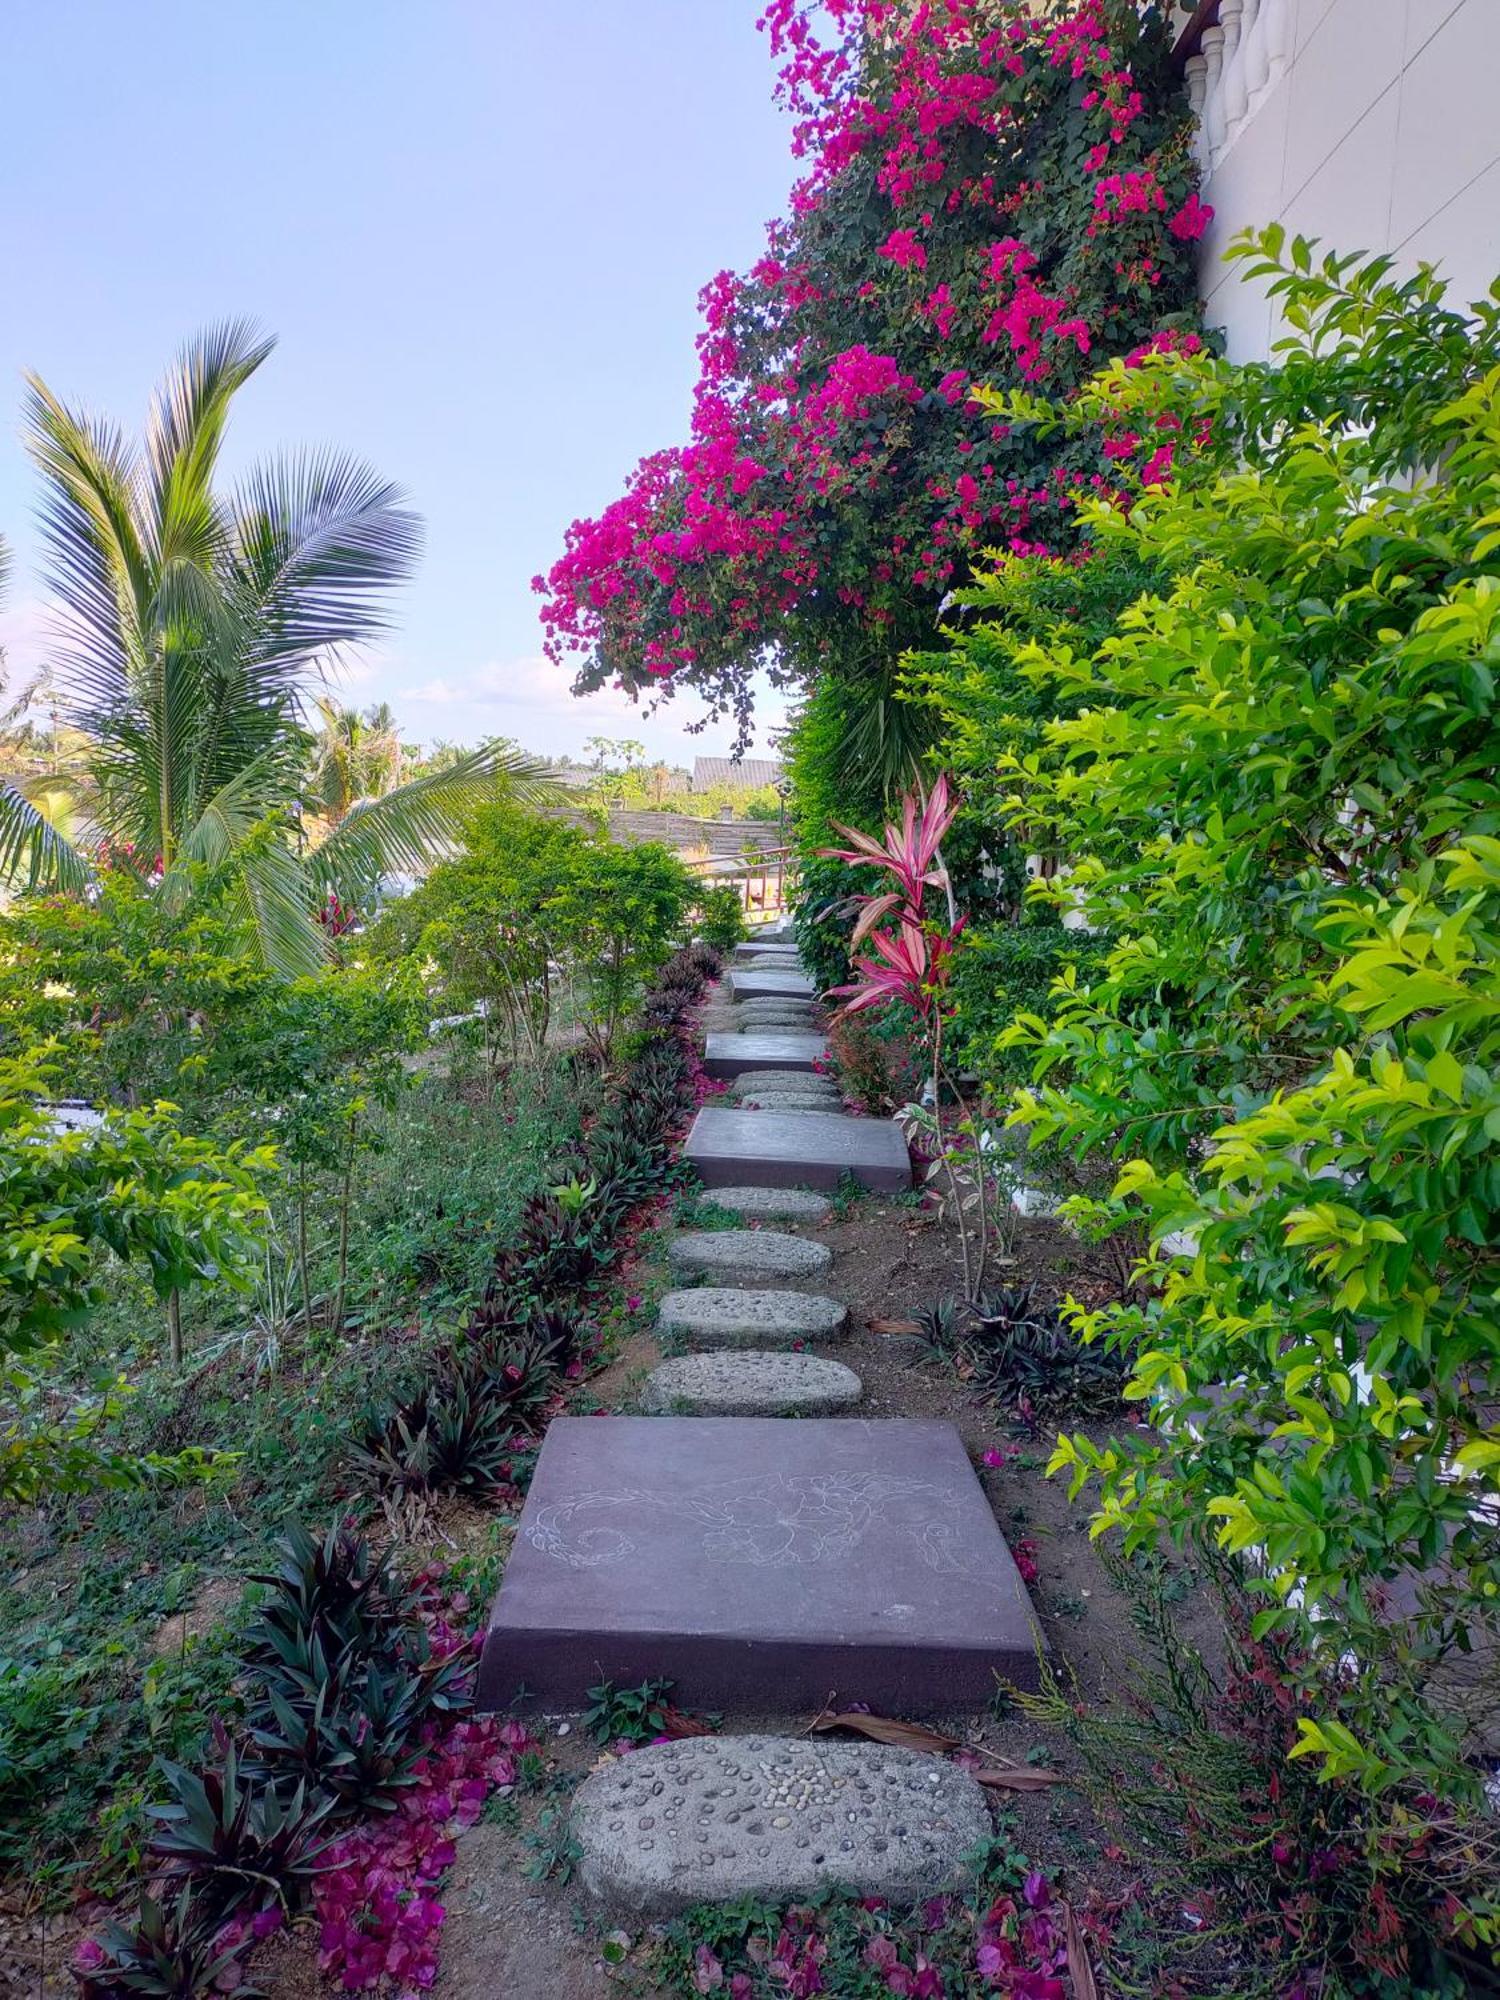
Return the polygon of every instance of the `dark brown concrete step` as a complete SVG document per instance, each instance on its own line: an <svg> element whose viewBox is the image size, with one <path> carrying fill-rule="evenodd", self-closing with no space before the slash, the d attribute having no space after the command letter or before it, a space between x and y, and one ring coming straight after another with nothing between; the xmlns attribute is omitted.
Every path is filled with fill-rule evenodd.
<svg viewBox="0 0 1500 2000"><path fill-rule="evenodd" d="M710 1191L716 1185L752 1185L824 1189L836 1187L846 1173L872 1192L893 1193L909 1189L913 1180L907 1143L894 1121L852 1117L825 1111L751 1111L706 1104L697 1114L682 1153Z"/></svg>
<svg viewBox="0 0 1500 2000"><path fill-rule="evenodd" d="M828 1061L826 1038L821 1034L798 1029L767 1029L762 1030L709 1032L705 1041L704 1067L711 1078L733 1078L748 1072L771 1070L812 1072L816 1065Z"/></svg>
<svg viewBox="0 0 1500 2000"><path fill-rule="evenodd" d="M901 1716L984 1707L994 1695L997 1674L1026 1687L1037 1683L1039 1636L1020 1575L954 1426L908 1419L559 1417L549 1426L484 1644L477 1706L506 1710L522 1689L548 1707L576 1707L601 1679L629 1686L655 1675L672 1679L683 1706L762 1713L771 1687L779 1709L817 1711L829 1700Z"/></svg>

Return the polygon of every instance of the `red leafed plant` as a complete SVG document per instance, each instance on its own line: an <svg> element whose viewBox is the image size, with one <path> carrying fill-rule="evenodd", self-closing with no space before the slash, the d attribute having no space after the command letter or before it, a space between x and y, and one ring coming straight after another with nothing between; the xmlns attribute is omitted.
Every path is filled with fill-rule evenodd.
<svg viewBox="0 0 1500 2000"><path fill-rule="evenodd" d="M904 797L900 825L887 824L882 840L839 825L850 846L822 851L826 857L882 870L896 886L852 898L856 914L850 948L868 943L870 953L854 960L854 979L828 996L842 1000L844 1016L897 1001L905 1005L923 1037L931 1104L907 1106L901 1115L906 1126L921 1135L931 1155L928 1179L942 1178L958 1226L966 1300L975 1298L982 1288L993 1229L981 1125L951 1086L944 1059L945 1030L952 1015L950 984L954 951L965 924L955 908L950 879L942 858L942 842L960 809L945 775L940 775L927 795L914 791ZM941 893L944 916L937 918L926 908L929 890ZM944 1112L945 1092L960 1108L951 1122Z"/></svg>

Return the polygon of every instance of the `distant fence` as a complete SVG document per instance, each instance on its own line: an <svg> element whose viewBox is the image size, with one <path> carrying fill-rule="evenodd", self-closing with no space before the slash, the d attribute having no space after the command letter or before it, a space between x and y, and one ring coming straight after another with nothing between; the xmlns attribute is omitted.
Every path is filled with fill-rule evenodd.
<svg viewBox="0 0 1500 2000"><path fill-rule="evenodd" d="M694 873L711 884L737 888L748 924L772 921L789 907L796 880L797 858L794 850L786 846L768 850L750 852L731 857L709 858L688 864Z"/></svg>

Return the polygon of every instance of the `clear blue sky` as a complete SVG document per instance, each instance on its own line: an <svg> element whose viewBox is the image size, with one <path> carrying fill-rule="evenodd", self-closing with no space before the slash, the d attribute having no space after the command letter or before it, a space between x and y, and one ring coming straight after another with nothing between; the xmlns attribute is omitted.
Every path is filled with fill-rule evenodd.
<svg viewBox="0 0 1500 2000"><path fill-rule="evenodd" d="M329 442L358 453L408 490L427 524L427 550L388 647L360 668L354 699L390 698L409 733L423 740L505 733L557 753L596 731L647 738L656 754L728 749L726 729L692 740L679 729L694 707L653 725L635 719L616 696L572 702L563 673L541 667L532 576L552 561L568 521L609 501L640 453L683 436L693 375L697 290L718 268L751 262L793 174L755 0L134 0L15 0L0 38L0 526L19 571L0 623L14 681L44 656L32 475L19 442L20 371L35 367L55 389L137 430L154 377L190 331L225 314L250 314L279 335L279 349L242 395L229 449L231 469L276 446Z"/></svg>

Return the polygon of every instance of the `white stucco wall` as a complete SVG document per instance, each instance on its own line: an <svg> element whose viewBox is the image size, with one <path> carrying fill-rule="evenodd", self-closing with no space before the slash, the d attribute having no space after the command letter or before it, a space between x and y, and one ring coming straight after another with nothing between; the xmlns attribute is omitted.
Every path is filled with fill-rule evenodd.
<svg viewBox="0 0 1500 2000"><path fill-rule="evenodd" d="M1224 244L1248 224L1280 220L1290 232L1319 237L1327 249L1392 252L1404 268L1433 261L1452 279L1461 302L1483 295L1500 272L1500 0L1261 0L1261 8L1286 7L1285 62L1236 129L1229 131L1204 186L1217 215L1203 242L1203 286L1211 323L1223 327L1234 359L1265 358L1277 331L1269 302L1221 261Z"/></svg>

